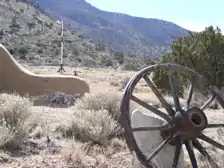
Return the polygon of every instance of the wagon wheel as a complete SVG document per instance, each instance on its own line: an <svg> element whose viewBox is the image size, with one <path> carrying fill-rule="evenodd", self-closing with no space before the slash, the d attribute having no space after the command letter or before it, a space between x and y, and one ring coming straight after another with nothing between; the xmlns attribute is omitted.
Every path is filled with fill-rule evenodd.
<svg viewBox="0 0 224 168"><path fill-rule="evenodd" d="M194 148L200 152L208 161L213 168L218 168L218 165L202 145L200 141L204 141L220 149L224 150L224 146L204 134L203 130L220 127L224 127L224 123L209 124L204 111L215 98L223 108L224 106L224 100L218 89L214 86L209 85L207 80L203 76L191 69L179 65L167 63L169 64L159 64L150 66L143 69L134 75L126 86L120 108L121 112L120 122L125 131L125 138L130 151L134 151L141 164L148 168L152 168L152 160L161 150L165 146L169 143L176 147L172 165L172 168L177 168L181 148L185 145L193 168L197 168L198 166L194 152ZM151 112L161 117L167 123L162 126L132 128L130 116L130 103L132 100L147 109ZM146 156L139 147L133 133L136 131L160 131L163 136L164 140L149 156ZM148 75L157 70L168 70L168 75L171 91L175 106L173 109L167 102L158 90ZM140 79L144 79L147 84L158 99L167 113L165 113L147 103L133 95L133 91ZM190 84L188 96L185 109L183 107L180 103L172 72L176 71L185 75L189 78ZM196 80L202 81L203 85L207 83L206 88L214 95L201 107L190 107L193 92L196 86Z"/></svg>

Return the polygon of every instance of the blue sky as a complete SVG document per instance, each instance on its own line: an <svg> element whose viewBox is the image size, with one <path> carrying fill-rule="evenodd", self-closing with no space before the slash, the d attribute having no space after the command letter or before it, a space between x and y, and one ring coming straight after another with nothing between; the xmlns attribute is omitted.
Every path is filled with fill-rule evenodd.
<svg viewBox="0 0 224 168"><path fill-rule="evenodd" d="M181 26L190 30L199 31L203 30L205 27L210 25L217 26L222 29L222 33L224 33L224 0L192 0L86 0L94 6L102 10L103 10L128 14L133 16L137 16L149 18L156 18L171 21Z"/></svg>

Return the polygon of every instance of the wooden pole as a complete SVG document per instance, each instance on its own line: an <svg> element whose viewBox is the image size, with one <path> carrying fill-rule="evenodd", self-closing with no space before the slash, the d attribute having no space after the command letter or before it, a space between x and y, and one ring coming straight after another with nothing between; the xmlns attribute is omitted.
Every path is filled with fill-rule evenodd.
<svg viewBox="0 0 224 168"><path fill-rule="evenodd" d="M64 42L63 37L63 19L61 19L61 64L63 64L63 40Z"/></svg>
<svg viewBox="0 0 224 168"><path fill-rule="evenodd" d="M60 63L60 67L58 71L56 72L63 72L61 71L65 72L64 68L63 67L63 58L64 44L63 31L64 27L63 29L64 25L63 24L63 20L61 17L61 53L60 57L61 57Z"/></svg>

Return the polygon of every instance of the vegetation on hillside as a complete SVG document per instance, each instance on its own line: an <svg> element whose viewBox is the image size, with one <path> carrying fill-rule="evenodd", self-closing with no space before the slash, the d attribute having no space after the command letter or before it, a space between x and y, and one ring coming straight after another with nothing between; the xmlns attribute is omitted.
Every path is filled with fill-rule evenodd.
<svg viewBox="0 0 224 168"><path fill-rule="evenodd" d="M166 21L158 19L145 18L135 17L123 14L103 11L96 8L84 0L69 0L65 1L47 0L38 0L34 4L40 9L55 19L61 16L69 23L69 28L76 31L81 33L86 38L94 42L103 44L105 46L117 51L126 52L136 55L140 56L144 56L152 58L158 58L163 55L170 52L170 45L174 39L180 36L187 34L187 30L171 22ZM36 0L21 0L27 2L32 3Z"/></svg>
<svg viewBox="0 0 224 168"><path fill-rule="evenodd" d="M0 18L0 43L4 45L17 60L36 65L42 65L47 64L54 65L60 63L60 56L61 26L37 9L30 5L16 0L5 0L0 2L0 9L1 13ZM72 66L79 66L79 65L91 67L122 67L125 69L140 69L147 64L151 63L150 59L146 60L132 55L126 55L121 52L114 52L107 50L102 44L96 44L86 41L83 36L65 29L64 32L64 58L65 64Z"/></svg>
<svg viewBox="0 0 224 168"><path fill-rule="evenodd" d="M17 58L32 63L59 63L60 59L60 26L54 22L48 17L43 15L37 10L30 6L26 4L10 0L11 1L4 1L0 2L0 8L1 12L0 21L1 23L0 34L1 43ZM85 41L78 36L73 34L65 29L64 35L65 37L65 59L68 63L68 61L78 62L80 58L84 55L88 55L96 53L96 50L94 45Z"/></svg>
<svg viewBox="0 0 224 168"><path fill-rule="evenodd" d="M95 167L122 168L134 166L132 160L133 157L128 149L123 137L124 131L119 125L121 91L130 79L125 78L122 84L122 89L118 89L119 84L117 83L122 75L117 78L115 72L111 73L100 74L100 80L95 76L98 72L90 68L92 72L89 76L84 73L87 77L93 76L94 80L90 80L92 84L99 85L104 82L108 88L114 85L118 88L106 90L104 87L100 87L101 93L95 87L94 92L86 94L75 102L72 107L59 109L36 107L28 96L22 97L16 94L12 94L0 93L0 162L2 167L76 167L89 168ZM17 0L5 0L0 2L0 43L4 44L15 57L28 63L38 64L51 63L49 64L59 63L60 47L60 25L58 25L48 17L29 5L22 3ZM163 57L160 62L172 62L186 66L194 69L209 79L211 83L216 85L220 88L223 86L224 74L223 62L224 38L219 28L208 27L202 33L190 32L188 36L181 37L175 40L172 45L172 53ZM151 59L137 57L134 55L126 55L121 52L113 52L109 51L99 44L95 44L85 41L82 36L65 29L65 62L70 65L101 66L111 66L116 67L121 66L126 69L138 69L143 67L152 63ZM165 91L169 91L166 86L169 86L164 70L154 74L154 83ZM223 159L224 153L220 152L217 156L217 150L205 143L201 143L222 168L224 166ZM210 111L207 116L215 122L220 123L223 117L221 111ZM223 129L211 130L209 136L223 143ZM154 108L162 108L158 100L149 93L148 97L153 100L148 101ZM208 167L207 161L200 155L195 155L199 162L199 167ZM178 73L176 75L179 87L185 85L185 78L181 78ZM196 102L198 107L205 103L204 96L199 98ZM169 97L165 97L172 107L174 107L173 99ZM144 110L134 104L130 104L135 109ZM146 89L139 89L138 93L142 93ZM187 160L186 167L190 167ZM146 87L144 84L140 87Z"/></svg>
<svg viewBox="0 0 224 168"><path fill-rule="evenodd" d="M171 62L185 66L195 70L204 76L209 80L211 84L218 86L218 88L222 88L224 84L224 37L221 32L220 28L214 28L211 26L205 29L204 31L200 32L191 32L186 36L180 37L175 40L172 45L172 54L163 56L160 62ZM166 92L170 92L168 81L167 73L161 70L156 72L153 77L153 79L156 84L162 91ZM180 90L183 92L184 87L187 82L183 80L187 80L176 73L178 83L177 84Z"/></svg>

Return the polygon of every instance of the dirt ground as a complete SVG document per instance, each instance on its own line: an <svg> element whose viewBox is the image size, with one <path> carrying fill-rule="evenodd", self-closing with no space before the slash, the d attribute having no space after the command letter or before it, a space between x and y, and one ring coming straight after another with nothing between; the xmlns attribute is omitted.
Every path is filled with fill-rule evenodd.
<svg viewBox="0 0 224 168"><path fill-rule="evenodd" d="M55 108L39 106L36 106L31 108L33 112L43 119L43 124L48 132L47 136L39 139L28 139L24 148L18 152L6 152L0 151L0 168L116 168L127 168L132 167L132 156L123 141L123 150L113 151L115 150L106 148L104 149L97 147L92 148L87 156L83 152L82 148L88 148L88 144L83 144L80 142L75 142L72 140L66 139L57 134L50 134L59 124L68 120L72 112L67 108ZM120 88L125 77L130 77L136 72L132 71L122 71L110 69L78 68L65 67L66 74L71 74L72 76L74 70L78 71L78 76L83 77L90 84L91 92L98 92L113 87L121 92ZM209 123L222 123L224 120L224 114L222 109L214 110L208 109L206 113ZM136 95L142 99L155 101L153 95L149 93L148 88L143 84L139 84ZM24 66L33 72L39 74L57 73L58 67L29 67L25 65ZM224 142L224 129L209 129L206 132L209 136L217 140L223 144ZM206 145L209 151L219 163L220 167L224 167L224 163L223 159L224 153L206 144L203 145ZM200 162L199 167L203 168L207 168L208 166L202 157L198 156ZM190 168L189 161L186 154L186 167Z"/></svg>
<svg viewBox="0 0 224 168"><path fill-rule="evenodd" d="M83 147L88 146L88 144L84 144L80 142L76 142L71 139L66 139L56 134L51 134L52 130L62 123L67 121L70 116L71 112L68 108L62 108L58 109L56 108L42 107L38 107L33 107L32 110L40 116L42 117L42 121L48 126L49 135L50 142L47 142L47 138L45 137L41 139L29 139L26 146L23 150L18 153L5 153L0 154L0 167L5 168L83 168L108 167L112 168L119 167L131 167L131 159L132 157L128 150L124 148L124 150L116 152L114 151L107 151L106 155L102 149L96 146L95 148L90 151L88 156L83 157ZM73 156L67 156L69 155L75 155Z"/></svg>

